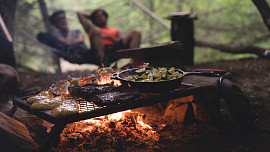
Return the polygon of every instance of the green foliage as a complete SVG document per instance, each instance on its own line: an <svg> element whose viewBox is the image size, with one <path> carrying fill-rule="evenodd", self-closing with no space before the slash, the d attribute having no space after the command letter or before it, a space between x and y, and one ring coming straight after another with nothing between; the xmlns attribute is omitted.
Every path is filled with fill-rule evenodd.
<svg viewBox="0 0 270 152"><path fill-rule="evenodd" d="M269 32L265 26L255 6L250 0L181 0L181 11L188 12L192 11L197 13L198 20L195 20L195 39L224 44L232 45L236 46L241 45L254 45L264 47L269 47ZM128 0L81 0L77 1L71 0L45 0L49 14L56 10L61 9L66 11L66 15L68 19L69 28L84 31L77 18L76 11L85 11L89 12L97 8L104 8L110 15L108 25L120 29L126 34L133 29L139 29L142 33L142 46L146 46L163 43L170 41L170 31L162 26ZM52 62L52 53L43 49L39 46L34 44L32 40L21 36L18 31L15 40L15 50L21 64L40 71L48 72L50 68L55 66ZM43 23L37 0L20 0L18 3L16 17L16 26L19 31L23 31L35 39L38 32L46 30ZM176 12L178 0L137 0L165 21L170 26L170 21L166 19L169 13ZM195 50L195 63L204 62L211 60L229 59L243 57L243 55L236 55L224 53L214 50L196 47ZM85 42L90 48L87 34L84 34L85 38Z"/></svg>

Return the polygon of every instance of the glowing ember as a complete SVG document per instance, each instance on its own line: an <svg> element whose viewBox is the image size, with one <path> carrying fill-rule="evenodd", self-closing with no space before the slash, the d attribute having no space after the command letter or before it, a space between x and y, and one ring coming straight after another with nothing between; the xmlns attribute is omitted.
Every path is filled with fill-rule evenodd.
<svg viewBox="0 0 270 152"><path fill-rule="evenodd" d="M128 150L131 146L137 149L141 148L141 144L151 149L159 139L159 134L151 127L143 122L143 115L137 112L133 112L129 110L120 112L104 116L86 120L69 124L66 127L63 131L60 136L60 141L58 147L53 150L60 151L86 151L94 149L98 151L106 151L117 150L121 149L124 150Z"/></svg>

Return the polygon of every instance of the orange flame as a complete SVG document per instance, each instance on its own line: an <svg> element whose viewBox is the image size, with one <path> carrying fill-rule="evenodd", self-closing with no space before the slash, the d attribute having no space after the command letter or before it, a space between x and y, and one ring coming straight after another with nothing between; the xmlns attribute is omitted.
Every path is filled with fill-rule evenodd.
<svg viewBox="0 0 270 152"><path fill-rule="evenodd" d="M113 83L114 86L119 86L123 84L118 80L114 80L109 77L111 76L106 75L102 75L100 79L95 80L95 83L99 85L101 85Z"/></svg>
<svg viewBox="0 0 270 152"><path fill-rule="evenodd" d="M68 95L69 93L69 91L67 90L63 93Z"/></svg>
<svg viewBox="0 0 270 152"><path fill-rule="evenodd" d="M102 116L90 119L84 120L81 121L81 122L89 124L93 124L99 126L105 123L103 122L106 121L122 121L126 119L126 114L127 116L130 112L131 114L131 110L127 110L125 111L119 112L104 116ZM135 115L137 116L135 122L139 123L142 127L150 129L154 129L152 127L142 121L142 117L138 116L140 115ZM84 131L89 131L93 130L93 127L88 127L84 128Z"/></svg>

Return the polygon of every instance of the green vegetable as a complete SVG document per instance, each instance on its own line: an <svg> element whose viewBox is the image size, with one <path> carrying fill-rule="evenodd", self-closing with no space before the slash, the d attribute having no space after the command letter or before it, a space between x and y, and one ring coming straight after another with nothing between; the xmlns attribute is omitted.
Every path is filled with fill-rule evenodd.
<svg viewBox="0 0 270 152"><path fill-rule="evenodd" d="M135 71L136 74L129 76L128 76L123 79L131 81L152 82L154 82L168 80L179 78L183 75L177 71L176 70L174 67L172 67L168 69L163 67L159 67L157 68L151 67L151 68L146 70L145 68L142 68Z"/></svg>

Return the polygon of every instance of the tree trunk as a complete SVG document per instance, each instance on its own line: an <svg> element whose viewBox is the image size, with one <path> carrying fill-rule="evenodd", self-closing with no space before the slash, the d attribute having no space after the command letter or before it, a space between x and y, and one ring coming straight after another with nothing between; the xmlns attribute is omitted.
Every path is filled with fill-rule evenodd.
<svg viewBox="0 0 270 152"><path fill-rule="evenodd" d="M49 22L49 17L46 5L47 4L43 1L45 0L38 0L40 8L40 9L43 19L47 32L48 33L52 33L52 28ZM58 72L61 72L61 68L59 60L59 57L55 55L54 54L53 59L54 64L55 64L59 67L55 70Z"/></svg>
<svg viewBox="0 0 270 152"><path fill-rule="evenodd" d="M52 33L52 28L49 22L49 17L46 5L47 4L43 1L45 0L38 0L40 8L40 9L43 19L46 29L48 33Z"/></svg>
<svg viewBox="0 0 270 152"><path fill-rule="evenodd" d="M264 23L270 32L270 9L268 3L264 0L252 0L252 1L257 8L260 13L262 18L264 22Z"/></svg>
<svg viewBox="0 0 270 152"><path fill-rule="evenodd" d="M15 15L17 0L0 0L0 14L7 29L7 31L10 35L12 38L14 34L15 16ZM13 48L13 43L9 41L8 40L5 33L4 34L4 30L1 29L3 28L1 25L0 32L0 51L1 49L0 56L0 63L2 63L10 65L15 66L15 58Z"/></svg>

